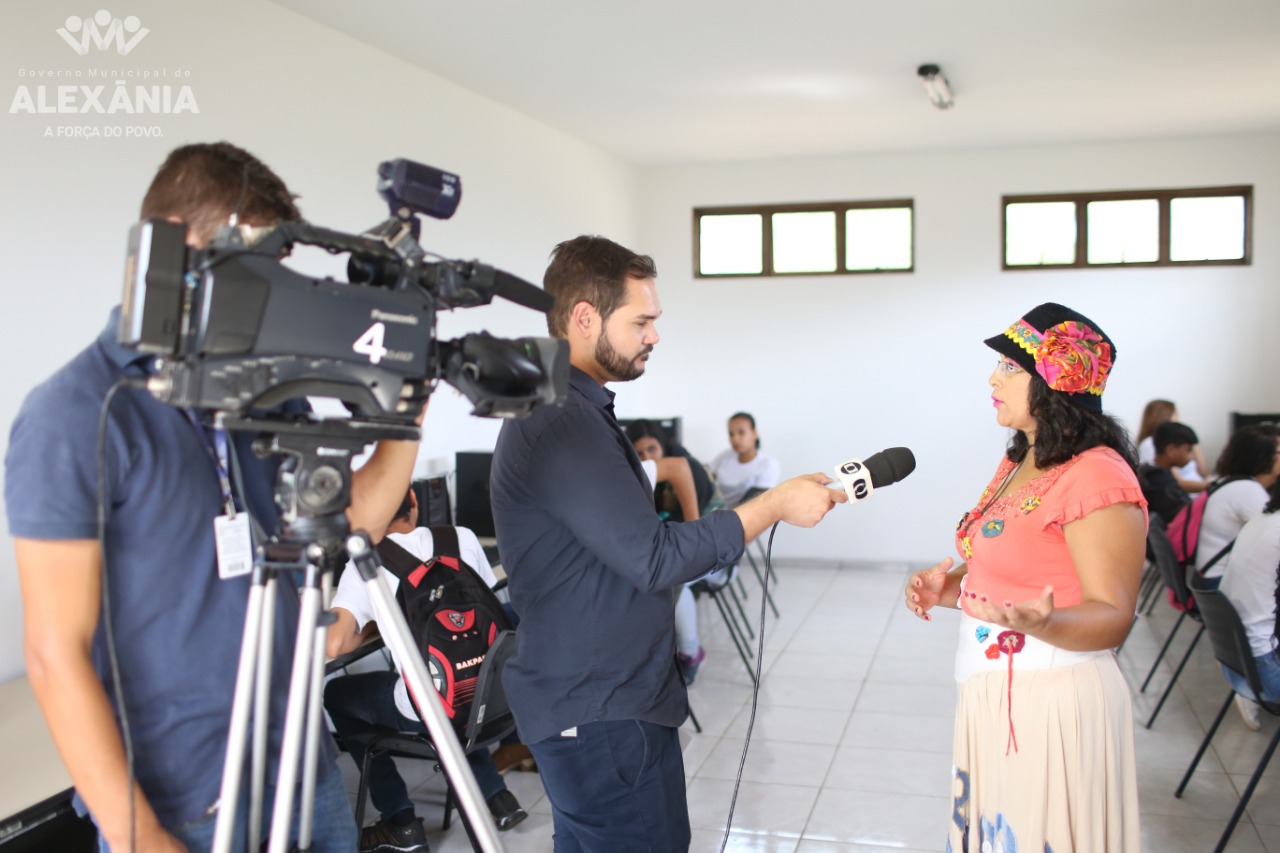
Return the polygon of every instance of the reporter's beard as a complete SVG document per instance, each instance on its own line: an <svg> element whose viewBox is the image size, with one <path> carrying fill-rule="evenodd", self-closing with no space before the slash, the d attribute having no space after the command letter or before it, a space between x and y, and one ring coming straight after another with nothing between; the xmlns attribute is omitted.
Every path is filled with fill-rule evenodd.
<svg viewBox="0 0 1280 853"><path fill-rule="evenodd" d="M610 376L612 380L620 382L631 381L642 376L645 370L647 357L652 351L652 347L647 347L634 357L630 359L625 358L612 344L606 335L601 335L597 342L593 356L604 372Z"/></svg>

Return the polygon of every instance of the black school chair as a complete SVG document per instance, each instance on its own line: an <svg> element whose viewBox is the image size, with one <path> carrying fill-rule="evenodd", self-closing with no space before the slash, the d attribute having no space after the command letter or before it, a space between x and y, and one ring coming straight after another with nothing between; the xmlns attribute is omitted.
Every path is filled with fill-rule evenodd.
<svg viewBox="0 0 1280 853"><path fill-rule="evenodd" d="M516 725L502 685L502 673L507 661L515 651L515 631L507 630L499 633L490 647L477 677L476 689L465 731L466 741L462 744L465 755L485 748L515 732ZM358 740L367 746L361 769L355 816L357 827L362 827L367 794L367 774L371 760L379 754L439 761L439 755L426 733L402 733L389 728L375 726L352 735L352 740ZM452 782L446 775L447 787L442 829L449 829L456 799ZM461 812L469 837L472 831L464 813Z"/></svg>
<svg viewBox="0 0 1280 853"><path fill-rule="evenodd" d="M1179 617L1174 624L1139 691L1145 691L1178 630L1187 619L1200 623L1201 618L1196 601L1192 597L1183 568L1174 555L1173 546L1163 528L1153 525L1148 529L1148 546L1164 580L1165 586L1172 591L1174 598L1181 610ZM1145 725L1148 730L1153 724L1205 630L1204 624L1200 624L1198 631L1191 641L1160 699Z"/></svg>
<svg viewBox="0 0 1280 853"><path fill-rule="evenodd" d="M1280 716L1280 702L1262 700L1262 686L1247 634L1234 605L1219 590L1197 589L1195 593L1204 625L1209 635L1216 660L1245 679L1262 709L1275 716ZM1213 853L1220 853L1224 850L1260 779L1280 742L1280 728L1277 728L1261 758L1229 821ZM1223 705L1195 755L1174 796L1180 798L1194 771L1235 698L1235 690L1230 690Z"/></svg>

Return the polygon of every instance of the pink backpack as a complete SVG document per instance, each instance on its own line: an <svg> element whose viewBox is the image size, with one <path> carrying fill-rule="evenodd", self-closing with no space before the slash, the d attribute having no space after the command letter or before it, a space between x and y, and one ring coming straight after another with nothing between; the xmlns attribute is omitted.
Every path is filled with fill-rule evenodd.
<svg viewBox="0 0 1280 853"><path fill-rule="evenodd" d="M1213 483L1179 511L1167 527L1167 533L1175 556L1184 567L1194 567L1200 528L1208 499L1220 486L1239 478L1228 478ZM1207 563L1198 571L1202 574L1230 551L1234 544L1233 539Z"/></svg>

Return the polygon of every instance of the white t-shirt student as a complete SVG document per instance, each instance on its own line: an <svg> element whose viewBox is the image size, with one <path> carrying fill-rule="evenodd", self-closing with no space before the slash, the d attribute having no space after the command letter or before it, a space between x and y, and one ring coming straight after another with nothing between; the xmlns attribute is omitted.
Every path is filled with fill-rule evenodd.
<svg viewBox="0 0 1280 853"><path fill-rule="evenodd" d="M1272 653L1276 624L1276 599L1277 567L1280 563L1280 512L1260 514L1249 521L1240 532L1231 554L1231 571L1224 575L1220 590L1235 607L1246 630L1254 658Z"/></svg>
<svg viewBox="0 0 1280 853"><path fill-rule="evenodd" d="M769 489L779 484L781 478L780 465L773 458L757 452L754 458L746 463L740 462L735 451L729 449L723 451L714 458L710 466L710 470L715 480L721 496L726 506L733 507L741 503L750 489L755 488Z"/></svg>
<svg viewBox="0 0 1280 853"><path fill-rule="evenodd" d="M1200 570L1207 563L1238 535L1246 523L1261 513L1268 500L1267 490L1256 479L1248 478L1226 483L1209 495L1202 519L1194 565ZM1223 576L1233 556L1233 552L1226 554L1205 572L1205 576L1211 578Z"/></svg>
<svg viewBox="0 0 1280 853"><path fill-rule="evenodd" d="M376 618L362 578L353 564L349 563L342 575L331 607L347 610L355 619L357 632ZM464 527L456 527L462 561L472 567L491 589L497 580L474 532ZM434 544L431 530L420 527L409 533L389 533L388 537L416 557L425 561L434 555ZM394 697L397 708L401 714L410 719L417 719L417 712L409 698L404 678L396 682ZM385 568L380 568L379 573L393 598L398 588L399 579ZM393 660L397 669L401 669L401 663L392 648Z"/></svg>

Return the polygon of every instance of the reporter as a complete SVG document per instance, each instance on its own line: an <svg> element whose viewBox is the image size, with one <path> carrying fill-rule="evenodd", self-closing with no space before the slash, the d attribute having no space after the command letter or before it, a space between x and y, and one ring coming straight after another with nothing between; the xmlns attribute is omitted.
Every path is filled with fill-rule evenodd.
<svg viewBox="0 0 1280 853"><path fill-rule="evenodd" d="M259 459L251 450L252 434L217 435L190 413L159 403L142 389L122 388L106 416L105 450L106 528L102 546L97 539L97 427L103 401L117 379L147 376L153 359L117 344L118 306L98 339L29 394L12 429L6 460L5 498L22 590L28 675L42 711L78 794L100 831L102 850L207 850L211 845L249 582L248 576L219 580L213 526L230 499L223 487L214 446L225 439L240 465L226 474L241 505L269 536L278 527L273 491L279 461ZM240 225L263 226L300 217L293 196L280 178L252 154L224 142L175 148L157 172L142 203L141 217L186 222L189 246L203 247L234 214ZM379 538L409 483L417 442L383 442L353 480L350 522ZM330 741L322 739L313 834L315 851L350 851L356 844L355 826ZM298 616L298 592L292 576L282 574L277 602L273 672L288 673ZM271 684L268 804L282 732L287 679L275 678ZM113 688L102 620L112 620L121 689ZM131 790L119 716L127 712L137 785ZM243 850L248 809L238 808L237 847Z"/></svg>
<svg viewBox="0 0 1280 853"><path fill-rule="evenodd" d="M732 511L720 510L688 523L662 522L655 513L649 483L634 449L616 421L609 384L638 378L659 339L655 324L661 315L653 261L601 237L584 236L557 245L543 282L557 302L547 321L552 335L569 341L571 370L569 394L564 406L538 408L528 418L504 422L495 451L491 479L493 513L513 607L522 615L517 648L503 679L522 736L534 753L553 812L556 850L613 853L648 850L678 853L690 845L683 765L675 729L687 716L687 693L676 666L672 589L740 559L745 544L777 520L810 527L846 497L821 474L791 480Z"/></svg>

